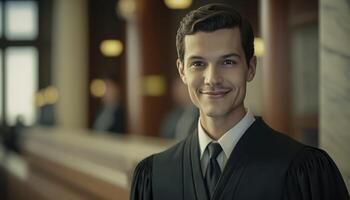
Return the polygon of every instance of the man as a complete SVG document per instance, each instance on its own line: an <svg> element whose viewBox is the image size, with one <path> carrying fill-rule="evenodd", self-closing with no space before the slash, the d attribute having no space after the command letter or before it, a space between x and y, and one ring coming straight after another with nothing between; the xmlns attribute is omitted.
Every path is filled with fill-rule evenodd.
<svg viewBox="0 0 350 200"><path fill-rule="evenodd" d="M137 200L162 199L167 200L196 199L200 200L215 199L254 200L301 199L305 200L334 199L350 199L343 180L336 166L329 156L322 150L303 145L272 129L259 117L255 117L244 106L244 100L246 92L246 83L254 79L256 68L256 61L253 44L254 35L248 22L230 7L220 4L210 4L193 11L184 17L177 33L177 41L178 57L177 64L180 77L187 86L192 102L200 109L200 117L197 130L183 141L171 148L161 153L149 157L139 163L135 170L131 193L131 199Z"/></svg>

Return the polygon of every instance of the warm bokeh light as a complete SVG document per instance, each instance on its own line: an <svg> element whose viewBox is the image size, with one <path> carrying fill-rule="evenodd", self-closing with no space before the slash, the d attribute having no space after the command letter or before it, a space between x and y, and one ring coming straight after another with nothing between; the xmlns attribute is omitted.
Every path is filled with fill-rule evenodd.
<svg viewBox="0 0 350 200"><path fill-rule="evenodd" d="M103 55L109 57L114 57L118 56L122 53L123 49L123 45L121 41L117 40L105 40L101 42L100 49Z"/></svg>
<svg viewBox="0 0 350 200"><path fill-rule="evenodd" d="M262 57L264 54L264 42L262 38L257 37L255 38L254 39L254 43L255 55L258 57Z"/></svg>
<svg viewBox="0 0 350 200"><path fill-rule="evenodd" d="M92 96L97 97L101 97L105 94L106 90L106 85L104 81L100 79L95 79L91 82L90 87L90 92Z"/></svg>
<svg viewBox="0 0 350 200"><path fill-rule="evenodd" d="M185 9L191 6L192 2L192 0L164 0L165 3L167 7L169 7L171 9Z"/></svg>
<svg viewBox="0 0 350 200"><path fill-rule="evenodd" d="M159 75L151 75L144 77L143 83L143 91L144 95L149 96L161 96L165 94L166 86L166 82L164 77Z"/></svg>
<svg viewBox="0 0 350 200"><path fill-rule="evenodd" d="M44 95L42 91L40 91L36 93L35 96L34 103L35 101L35 106L37 107L41 107L45 105L46 104Z"/></svg>
<svg viewBox="0 0 350 200"><path fill-rule="evenodd" d="M46 104L55 104L57 102L59 97L59 93L57 88L53 86L50 86L46 88L43 92L45 99Z"/></svg>
<svg viewBox="0 0 350 200"><path fill-rule="evenodd" d="M121 16L126 19L130 19L134 17L137 9L137 5L135 1L136 0L120 0L117 5L117 13Z"/></svg>
<svg viewBox="0 0 350 200"><path fill-rule="evenodd" d="M48 87L37 92L34 97L34 103L36 107L41 107L43 106L57 103L57 102L59 98L59 93L57 88L53 86L48 86Z"/></svg>

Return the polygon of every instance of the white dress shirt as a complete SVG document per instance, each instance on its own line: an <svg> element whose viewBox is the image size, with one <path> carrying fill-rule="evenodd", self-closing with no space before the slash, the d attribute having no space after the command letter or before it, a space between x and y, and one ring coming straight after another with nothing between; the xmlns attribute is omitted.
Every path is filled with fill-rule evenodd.
<svg viewBox="0 0 350 200"><path fill-rule="evenodd" d="M200 157L202 172L204 177L208 165L209 159L209 152L205 149L210 142L219 143L223 150L218 156L217 160L222 172L227 161L231 154L231 153L239 140L249 127L254 123L255 119L253 114L248 110L245 116L234 126L229 130L220 138L216 141L209 137L203 128L200 122L200 118L198 121L198 133L200 152Z"/></svg>

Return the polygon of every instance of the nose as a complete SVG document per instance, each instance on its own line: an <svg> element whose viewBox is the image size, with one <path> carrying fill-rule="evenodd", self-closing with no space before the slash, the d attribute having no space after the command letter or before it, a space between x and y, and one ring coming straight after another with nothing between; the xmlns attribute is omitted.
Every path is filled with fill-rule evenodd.
<svg viewBox="0 0 350 200"><path fill-rule="evenodd" d="M222 76L219 70L215 65L211 64L209 65L208 65L205 71L204 76L205 84L208 85L214 86L220 84L223 80Z"/></svg>

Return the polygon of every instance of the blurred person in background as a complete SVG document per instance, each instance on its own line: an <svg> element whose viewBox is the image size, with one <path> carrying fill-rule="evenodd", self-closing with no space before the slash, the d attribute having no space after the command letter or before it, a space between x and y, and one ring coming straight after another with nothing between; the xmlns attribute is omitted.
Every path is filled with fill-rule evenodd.
<svg viewBox="0 0 350 200"><path fill-rule="evenodd" d="M218 199L253 200L294 200L298 199L309 200L348 200L349 196L346 186L336 165L325 151L299 143L285 135L274 130L265 123L262 118L254 116L244 105L247 83L253 80L256 70L256 59L254 55L254 36L250 23L231 7L221 4L209 4L189 13L182 19L177 33L178 69L181 79L187 86L192 102L199 108L200 112L197 129L188 137L166 151L149 156L140 162L135 169L131 192L131 200L176 200L185 199L214 200Z"/></svg>
<svg viewBox="0 0 350 200"><path fill-rule="evenodd" d="M54 110L54 105L52 104L47 104L40 107L39 106L38 117L38 124L40 125L47 126L51 126L55 125Z"/></svg>
<svg viewBox="0 0 350 200"><path fill-rule="evenodd" d="M92 127L94 130L104 132L118 133L121 134L125 133L125 120L124 108L121 103L121 89L119 83L113 77L109 76L104 78L105 86L105 93L101 100L102 102L102 106L96 117Z"/></svg>
<svg viewBox="0 0 350 200"><path fill-rule="evenodd" d="M186 86L180 81L182 80L177 78L172 81L171 91L175 106L167 114L164 119L161 128L161 136L165 138L182 140L192 133L197 124L199 115L197 107L194 106L190 100Z"/></svg>

